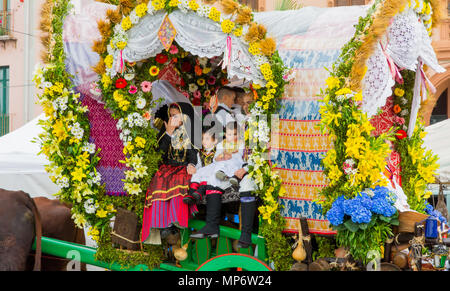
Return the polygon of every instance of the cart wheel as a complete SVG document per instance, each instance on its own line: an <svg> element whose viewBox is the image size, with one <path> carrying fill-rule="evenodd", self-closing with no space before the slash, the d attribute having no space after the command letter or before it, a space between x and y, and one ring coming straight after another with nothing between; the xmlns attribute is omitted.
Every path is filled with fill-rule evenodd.
<svg viewBox="0 0 450 291"><path fill-rule="evenodd" d="M251 271L273 271L267 264L260 260L252 256L244 254L224 254L212 258L208 260L198 267L195 271L217 271L232 268L240 268L244 270Z"/></svg>

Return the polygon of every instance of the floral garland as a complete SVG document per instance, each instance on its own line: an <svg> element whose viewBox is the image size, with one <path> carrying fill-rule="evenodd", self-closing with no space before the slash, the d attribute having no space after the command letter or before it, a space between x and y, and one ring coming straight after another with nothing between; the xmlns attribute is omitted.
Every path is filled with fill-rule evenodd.
<svg viewBox="0 0 450 291"><path fill-rule="evenodd" d="M398 225L397 214L393 212L392 203L383 202L386 212L375 211L372 197L371 204L364 193L375 192L387 184L387 179L382 174L386 164L385 160L390 153L389 145L384 141L389 140L394 142L394 147L401 153L402 179L407 181L404 189L411 207L416 210L424 211L424 199L429 195L425 191L426 183L432 180L432 173L436 168L435 159L429 151L426 155L421 147L423 143L423 128L419 125L411 139L405 138L404 122L407 117L403 108L409 108L412 101L412 89L414 85L414 72L412 72L412 83L407 81L401 86L397 86L393 93L400 98L407 90L410 98L406 100L396 98L394 110L401 115L397 116L395 127L388 132L377 137L372 136L373 127L360 106L363 97L360 90L360 84L367 70L365 63L373 50L374 45L387 29L390 19L403 9L412 6L405 1L377 1L369 8L367 16L359 20L354 37L344 47L340 57L333 66L330 77L326 81L327 87L323 93L324 97L320 112L322 117L320 127L323 132L327 131L334 146L322 161L329 183L321 192L323 200L318 201L334 229L338 229L337 242L341 245L349 247L351 253L357 260L368 261L367 254L372 250L380 255L383 242L391 235L391 225ZM432 27L431 12L431 2L417 0L413 9Z"/></svg>
<svg viewBox="0 0 450 291"><path fill-rule="evenodd" d="M89 121L86 115L87 107L82 106L79 100L79 94L75 94L72 90L72 83L65 69L65 56L62 38L57 36L62 34L63 22L72 7L67 1L55 0L44 3L42 19L43 37L53 41L45 42L47 51L44 57L45 67L37 66L35 72L33 80L41 94L38 95L39 103L42 107L47 119L39 121L45 131L40 135L38 140L41 146L41 153L45 154L50 162L46 169L49 173L51 178L61 189L56 195L61 201L71 203L72 218L77 226L81 228L87 224L91 225L90 231L95 238L99 233L103 226L107 225L116 211L112 204L101 198L104 191L100 184L101 176L96 170L96 166L99 160L98 154L99 150L95 145L89 142Z"/></svg>
<svg viewBox="0 0 450 291"><path fill-rule="evenodd" d="M418 120L413 134L410 138L406 135L407 127L404 123L404 120L409 120L410 116L409 108L411 107L413 96L413 88L415 80L415 73L411 71L402 72L404 83L402 84L396 83L394 91L394 112L399 118L400 122L395 125L399 128L396 133L395 149L400 153L401 161L401 167L402 187L408 199L408 203L412 209L421 212L425 212L426 200L430 197L431 192L426 190L427 184L434 183L435 180L434 176L439 166L437 163L438 157L431 152L431 150L426 151L423 145L426 134L422 120Z"/></svg>
<svg viewBox="0 0 450 291"><path fill-rule="evenodd" d="M145 131L136 132L136 128L127 128L126 125L132 120L139 119L146 129L146 122L141 120L143 116L150 118L148 108L138 108L136 94L132 94L128 85L133 86L132 92L140 91L135 80L148 82L146 86L158 78L160 66L152 59L140 64L141 68L134 71L129 68L138 65L125 63L122 74L117 75L114 56L126 47L128 39L127 33L144 15L151 15L160 10L171 11L178 9L184 12L192 11L217 23L225 34L232 34L249 44L249 51L254 57L266 82L265 86L254 84L252 89L256 100L250 109L253 116L271 116L278 108L277 100L281 97L290 78L290 71L286 69L277 53L275 40L266 36L266 29L261 25L252 22L252 11L232 0L220 1L227 15L224 15L215 7L192 0L154 0L152 1L143 1L132 10L126 9L121 5L115 10L108 11L109 22L99 22L99 28L104 38L94 45L94 50L101 54L101 59L95 70L102 76L98 85L102 92L107 107L114 112L113 116L119 120L118 127L122 131L121 136L126 137L124 152L129 156L124 162L131 169L127 175L125 190L131 194L139 194L148 183L149 173L142 172L137 174L136 167L145 164L145 160L154 145L155 138L153 134L145 136ZM279 210L278 198L282 190L280 177L275 173L267 158L268 149L267 144L270 139L271 119L262 122L251 120L252 125L246 135L247 141L252 142L255 146L249 159L254 166L250 168L250 175L257 181L258 189L257 193L265 203L260 209L262 221L262 232L267 241L269 257L275 264L276 268L285 270L290 267L290 248L282 234L285 224ZM195 63L186 64L186 56L180 47L176 46L168 52L176 56L178 68L185 83L184 91L192 93L191 100L198 102L198 97L201 93L202 98L199 103L203 103L211 92L210 87L198 92L203 85L216 86L218 79L211 73L207 79L198 77L202 74L208 74L211 67L205 59L197 59ZM162 53L154 59L162 59L160 65L166 65L168 53ZM190 76L185 68L190 65L196 73ZM142 71L149 71L144 80L139 80ZM151 100L151 92L140 96L147 100ZM226 81L222 79L218 85L223 85ZM127 80L126 75L135 74ZM142 180L142 176L148 177Z"/></svg>

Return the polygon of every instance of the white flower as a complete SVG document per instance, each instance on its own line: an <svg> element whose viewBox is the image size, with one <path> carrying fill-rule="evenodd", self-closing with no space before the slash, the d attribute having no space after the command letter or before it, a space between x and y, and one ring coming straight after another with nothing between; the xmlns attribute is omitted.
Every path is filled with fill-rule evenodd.
<svg viewBox="0 0 450 291"><path fill-rule="evenodd" d="M122 130L123 128L123 126L125 121L122 117L121 119L119 119L116 125L116 127L118 130Z"/></svg>
<svg viewBox="0 0 450 291"><path fill-rule="evenodd" d="M204 67L206 66L208 62L208 58L204 57L200 58L197 59L200 65Z"/></svg>
<svg viewBox="0 0 450 291"><path fill-rule="evenodd" d="M136 101L136 105L138 109L143 109L146 105L146 100L143 98L137 98Z"/></svg>
<svg viewBox="0 0 450 291"><path fill-rule="evenodd" d="M60 176L57 180L56 183L58 187L63 188L69 188L70 184L69 186L69 180L68 178L64 176Z"/></svg>
<svg viewBox="0 0 450 291"><path fill-rule="evenodd" d="M139 17L138 15L137 17L136 10L134 10L130 13L129 18L130 16L130 20L133 25L138 23L140 18Z"/></svg>
<svg viewBox="0 0 450 291"><path fill-rule="evenodd" d="M96 145L93 143L86 143L88 142L84 143L83 148L82 146L82 151L88 152L89 154L93 154L95 153Z"/></svg>
<svg viewBox="0 0 450 291"><path fill-rule="evenodd" d="M178 3L178 7L183 13L187 13L189 10L189 0L181 0L179 4Z"/></svg>
<svg viewBox="0 0 450 291"><path fill-rule="evenodd" d="M82 138L84 134L84 128L83 130L78 122L75 122L70 129L71 133L78 139L82 139Z"/></svg>
<svg viewBox="0 0 450 291"><path fill-rule="evenodd" d="M53 84L51 82L47 81L43 83L44 88L49 88L53 86Z"/></svg>
<svg viewBox="0 0 450 291"><path fill-rule="evenodd" d="M199 15L204 17L208 18L209 15L211 10L211 7L207 5L200 4L198 9L197 12Z"/></svg>
<svg viewBox="0 0 450 291"><path fill-rule="evenodd" d="M189 85L189 90L192 94L193 93L198 90L198 86L196 84L192 83L190 84Z"/></svg>
<svg viewBox="0 0 450 291"><path fill-rule="evenodd" d="M125 74L124 77L127 81L130 81L134 79L135 78L135 74L133 73L127 73L129 74Z"/></svg>

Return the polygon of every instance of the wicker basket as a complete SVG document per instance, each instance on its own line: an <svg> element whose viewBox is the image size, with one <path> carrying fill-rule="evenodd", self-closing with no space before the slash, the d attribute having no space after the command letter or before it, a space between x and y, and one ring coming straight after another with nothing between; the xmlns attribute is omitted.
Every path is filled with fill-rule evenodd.
<svg viewBox="0 0 450 291"><path fill-rule="evenodd" d="M406 211L404 212L400 212L399 215L399 223L398 232L401 233L406 233L404 232L410 233L414 233L415 229L415 224L424 220L428 218L428 215L416 212L410 211Z"/></svg>

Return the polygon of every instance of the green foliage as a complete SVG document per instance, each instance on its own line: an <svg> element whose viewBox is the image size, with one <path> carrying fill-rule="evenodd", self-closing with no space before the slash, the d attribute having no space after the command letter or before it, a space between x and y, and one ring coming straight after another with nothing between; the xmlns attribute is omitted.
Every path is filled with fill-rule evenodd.
<svg viewBox="0 0 450 291"><path fill-rule="evenodd" d="M316 260L320 258L328 258L335 257L335 253L334 252L336 248L337 248L335 239L332 237L326 237L316 236L315 239L317 243L318 247L317 252L316 250L313 254L313 259Z"/></svg>

